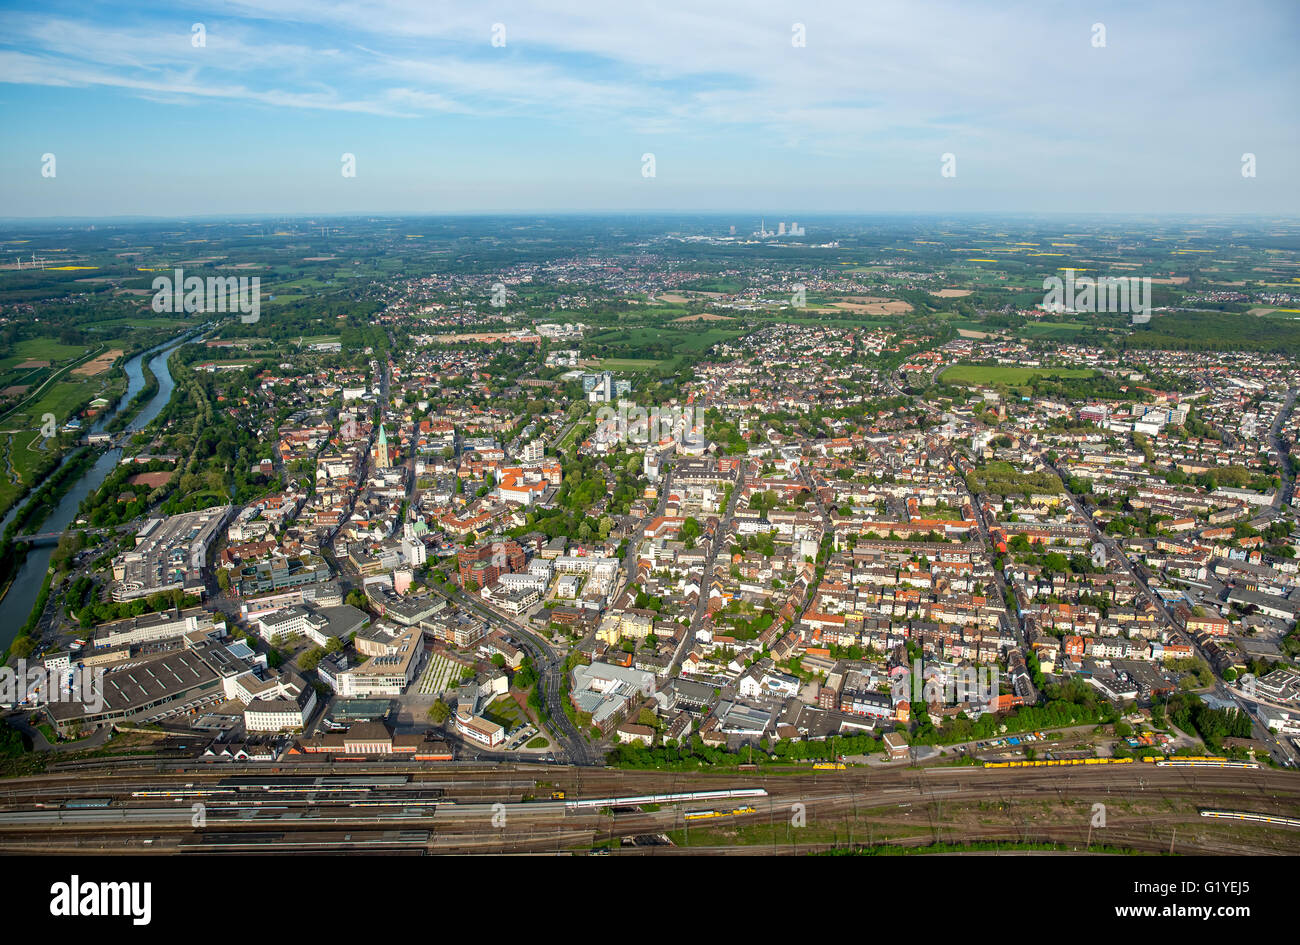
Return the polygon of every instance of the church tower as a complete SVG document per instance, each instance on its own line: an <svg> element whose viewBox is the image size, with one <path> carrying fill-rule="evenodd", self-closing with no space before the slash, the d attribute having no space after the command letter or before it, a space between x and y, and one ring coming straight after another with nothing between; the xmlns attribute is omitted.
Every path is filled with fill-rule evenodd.
<svg viewBox="0 0 1300 945"><path fill-rule="evenodd" d="M379 435L376 450L376 460L378 468L387 468L391 466L390 461L385 426L381 423Z"/></svg>

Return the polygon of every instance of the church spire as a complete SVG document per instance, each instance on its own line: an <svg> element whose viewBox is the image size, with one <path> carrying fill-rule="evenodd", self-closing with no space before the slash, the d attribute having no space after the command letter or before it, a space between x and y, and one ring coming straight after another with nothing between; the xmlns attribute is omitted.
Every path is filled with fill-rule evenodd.
<svg viewBox="0 0 1300 945"><path fill-rule="evenodd" d="M388 443L385 427L383 423L381 424L376 450L376 459L378 468L387 468L391 465L389 460Z"/></svg>

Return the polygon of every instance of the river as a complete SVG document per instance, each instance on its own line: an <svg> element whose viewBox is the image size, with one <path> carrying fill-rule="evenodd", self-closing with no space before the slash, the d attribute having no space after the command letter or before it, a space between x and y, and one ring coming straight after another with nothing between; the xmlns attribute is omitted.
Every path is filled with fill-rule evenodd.
<svg viewBox="0 0 1300 945"><path fill-rule="evenodd" d="M143 362L146 357L158 382L157 392L125 429L134 432L142 429L154 419L170 399L175 384L166 364L171 353L191 339L185 338L168 342L133 357L124 365L128 380L127 390L114 410L103 415L91 428L93 432L101 432L119 410L124 409L144 386ZM12 585L0 604L0 652L8 647L27 620L38 597L54 549L54 545L40 545L31 548ZM99 487L120 460L122 451L117 447L102 453L94 464L65 494L38 530L42 532L63 531L76 517L82 501ZM0 534L26 502L32 500L30 496L21 503L15 505L0 523Z"/></svg>

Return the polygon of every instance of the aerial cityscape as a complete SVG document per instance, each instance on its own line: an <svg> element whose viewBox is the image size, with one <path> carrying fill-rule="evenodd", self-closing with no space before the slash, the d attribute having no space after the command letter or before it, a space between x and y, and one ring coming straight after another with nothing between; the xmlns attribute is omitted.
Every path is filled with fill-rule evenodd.
<svg viewBox="0 0 1300 945"><path fill-rule="evenodd" d="M566 4L552 33L530 13L455 13L423 62L410 59L414 28L378 52L364 47L414 8L378 3L347 37L343 11L232 5L175 13L145 7L110 25L99 7L4 12L0 248L0 852L27 857L342 854L1249 856L1300 854L1300 409L1300 199L1292 7L1266 3L1223 60L1229 73L1286 39L1292 55L1260 92L1258 113L1224 113L1209 145L1186 134L1144 203L1113 161L1125 135L1102 130L1109 155L1079 169L1097 199L1081 199L1063 157L1059 201L1003 155L1021 113L989 103L989 150L966 127L926 152L926 169L877 194L845 183L856 131L815 124L717 169L712 139L688 156L680 141L714 109L755 110L728 82L738 50L719 50L716 80L679 67L693 40L665 55L649 96L681 94L656 127L629 102L642 14L590 13L593 32L621 23L628 48L601 65L556 58L587 12ZM511 145L485 116L481 167L452 127L446 152L423 151L432 124L466 122L498 94L523 126L626 113L581 133L571 173L553 136L530 127ZM1025 15L1021 42L1058 27L1083 54L1129 55L1150 14L1080 10L1070 18L1012 5ZM738 48L776 29L765 72L831 38L818 18L732 10ZM212 155L228 112L285 123L260 154ZM331 91L308 92L327 43L340 60L374 59ZM162 26L176 33L149 60L108 54ZM978 92L954 91L955 124L978 122ZM75 917L82 892L74 875L49 910ZM908 10L888 7L897 43L916 42ZM75 107L102 164L62 128ZM909 99L872 115L896 139ZM300 87L283 61L253 69L267 55L302 56ZM224 57L179 78L188 50ZM501 193L474 195L491 174L505 175ZM780 148L814 150L796 172ZM591 200L570 196L589 171Z"/></svg>

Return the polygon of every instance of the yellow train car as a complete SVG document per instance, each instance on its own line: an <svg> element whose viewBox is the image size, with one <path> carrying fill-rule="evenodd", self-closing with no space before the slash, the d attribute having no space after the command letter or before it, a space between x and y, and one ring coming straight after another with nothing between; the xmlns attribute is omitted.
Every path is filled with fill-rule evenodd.
<svg viewBox="0 0 1300 945"><path fill-rule="evenodd" d="M756 808L748 805L727 810L701 810L687 811L683 818L688 821L693 821L727 817L756 813Z"/></svg>
<svg viewBox="0 0 1300 945"><path fill-rule="evenodd" d="M1160 766L1177 767L1205 767L1226 768L1257 769L1260 764L1253 762L1239 761L1227 759L1201 758L1170 758L1156 763Z"/></svg>
<svg viewBox="0 0 1300 945"><path fill-rule="evenodd" d="M1134 764L1134 758L1075 758L1073 759L1056 759L1022 760L999 762L983 762L983 768L999 768L1046 767L1109 764Z"/></svg>

